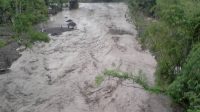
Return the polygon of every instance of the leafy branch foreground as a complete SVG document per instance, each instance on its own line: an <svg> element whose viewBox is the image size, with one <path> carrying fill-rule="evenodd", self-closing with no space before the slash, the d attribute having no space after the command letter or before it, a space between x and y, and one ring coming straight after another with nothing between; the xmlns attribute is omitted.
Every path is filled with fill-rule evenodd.
<svg viewBox="0 0 200 112"><path fill-rule="evenodd" d="M153 86L149 86L147 82L148 82L146 77L144 73L141 72L143 71L139 71L138 75L128 74L130 73L124 72L113 70L105 70L103 73L103 75L100 75L96 77L95 81L97 86L99 86L104 80L106 75L107 76L115 77L125 80L132 80L134 84L135 83L136 83L142 86L144 90L146 90L153 93L164 93L164 90L160 89L159 87Z"/></svg>

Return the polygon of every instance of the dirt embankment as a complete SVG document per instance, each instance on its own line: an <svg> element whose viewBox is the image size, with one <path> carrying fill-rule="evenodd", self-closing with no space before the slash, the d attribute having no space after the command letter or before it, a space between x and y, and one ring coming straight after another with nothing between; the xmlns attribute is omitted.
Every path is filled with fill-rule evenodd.
<svg viewBox="0 0 200 112"><path fill-rule="evenodd" d="M9 73L0 76L0 112L172 112L169 99L161 95L153 95L141 89L139 85L126 80L126 81L116 78L109 77L104 80L100 86L95 86L95 77L102 73L106 69L115 69L128 72L137 75L141 70L146 74L149 84L154 84L154 73L156 65L156 61L155 60L148 51L142 51L136 39L137 33L133 25L126 21L125 15L128 11L127 6L122 3L96 3L92 4L80 4L80 9L71 11L66 10L50 18L46 25L49 28L58 27L61 25L66 25L66 16L74 21L77 25L77 29L58 36L50 36L51 40L50 43L37 43L30 49L21 52L22 56L11 66L11 70Z"/></svg>
<svg viewBox="0 0 200 112"><path fill-rule="evenodd" d="M11 37L13 33L11 30L11 28L6 26L0 26L0 40L6 43L6 45L4 47L0 48L0 75L6 73L4 72L8 72L8 68L11 66L12 62L13 62L19 58L20 56L20 55L16 50L19 46L16 41L15 43Z"/></svg>

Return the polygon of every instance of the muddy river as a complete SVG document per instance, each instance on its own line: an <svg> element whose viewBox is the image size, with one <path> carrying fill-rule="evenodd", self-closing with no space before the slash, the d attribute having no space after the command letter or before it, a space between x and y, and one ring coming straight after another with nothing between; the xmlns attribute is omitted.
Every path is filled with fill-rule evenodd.
<svg viewBox="0 0 200 112"><path fill-rule="evenodd" d="M27 49L21 53L22 55L18 60L13 63L10 69L10 72L0 76L0 112L171 112L170 101L165 96L151 94L140 88L139 85L130 81L111 77L107 78L97 87L95 83L95 77L102 74L105 69L111 69L123 71L137 75L141 71L145 74L150 85L154 85L154 73L156 65L156 62L152 55L147 51L142 51L136 39L137 32L135 26L128 21L128 7L123 3L81 3L79 9L70 11L67 9L50 18L44 27L64 27L67 19L72 19L77 24L77 28L75 30L65 32L57 36L50 36L51 40L49 43L35 43L31 49Z"/></svg>

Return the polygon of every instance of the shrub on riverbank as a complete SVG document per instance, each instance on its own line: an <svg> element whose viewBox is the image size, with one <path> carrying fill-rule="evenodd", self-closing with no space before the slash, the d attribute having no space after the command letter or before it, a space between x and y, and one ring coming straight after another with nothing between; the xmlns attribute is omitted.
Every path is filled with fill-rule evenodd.
<svg viewBox="0 0 200 112"><path fill-rule="evenodd" d="M49 42L50 39L49 38L45 33L34 31L30 31L32 32L29 32L31 42L39 41L48 42Z"/></svg>
<svg viewBox="0 0 200 112"><path fill-rule="evenodd" d="M199 46L200 40L200 1L195 0L191 1L185 0L156 0L156 5L149 7L154 10L154 19L151 24L145 25L137 24L140 29L144 29L139 39L145 47L150 49L155 56L158 63L157 67L156 72L157 81L158 85L166 89L171 97L177 102L187 107L188 112L200 112L200 94L199 90L200 84L199 80L200 78L200 64L198 61L200 58L200 44ZM141 15L145 15L146 11L150 11L148 7L144 10L140 10L144 7L136 3L139 1L137 0L130 0L129 4L130 6L130 12L134 15L139 12L143 11ZM141 0L140 2L145 2L145 0ZM138 22L136 18L136 22ZM148 4L145 5L148 6Z"/></svg>
<svg viewBox="0 0 200 112"><path fill-rule="evenodd" d="M0 48L5 46L6 44L6 42L2 40L0 40Z"/></svg>
<svg viewBox="0 0 200 112"><path fill-rule="evenodd" d="M14 1L10 0L1 0L0 3L0 13L1 11L0 18L0 24L6 24L10 26L12 26L12 28L14 32L12 34L14 38L18 41L22 43L28 43L26 42L21 42L25 40L26 41L32 42L32 40L27 40L29 39L33 39L27 37L36 37L28 34L33 34L29 32L36 32L36 29L33 28L33 25L46 20L48 16L48 9L46 5L44 0L37 0L31 1L29 0L28 2L23 0ZM42 34L38 32L41 36L40 38L35 38L34 39L34 41L36 41L35 39L38 39L38 41L44 41L44 34ZM46 42L46 39L45 40Z"/></svg>
<svg viewBox="0 0 200 112"><path fill-rule="evenodd" d="M183 69L180 74L177 78L169 87L168 92L173 98L176 102L181 102L184 106L185 104L187 105L189 109L187 110L190 112L196 112L200 111L200 44L199 44L194 47L193 48L188 57L186 62L183 67Z"/></svg>
<svg viewBox="0 0 200 112"><path fill-rule="evenodd" d="M131 10L132 11L136 12L141 11L145 14L150 15L148 16L153 16L154 14L154 10L153 9L156 3L156 0L130 0L128 1L129 7Z"/></svg>

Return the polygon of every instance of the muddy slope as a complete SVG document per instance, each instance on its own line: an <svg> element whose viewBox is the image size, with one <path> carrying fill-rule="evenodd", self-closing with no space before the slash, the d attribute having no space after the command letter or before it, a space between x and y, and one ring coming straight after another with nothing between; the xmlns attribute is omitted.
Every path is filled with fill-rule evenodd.
<svg viewBox="0 0 200 112"><path fill-rule="evenodd" d="M4 41L5 43L6 41L6 46L5 46L1 48L0 49L0 75L6 73L4 72L8 72L8 68L11 66L12 62L13 62L19 58L20 56L20 54L15 50L20 46L16 43L18 42L12 41L14 40L10 37L14 34L13 33L10 27L9 26L1 25L0 28L0 40Z"/></svg>
<svg viewBox="0 0 200 112"><path fill-rule="evenodd" d="M11 66L12 62L16 61L20 56L20 55L16 50L19 46L16 42L12 42L2 48L0 48L0 75L6 72L8 72L8 68Z"/></svg>
<svg viewBox="0 0 200 112"><path fill-rule="evenodd" d="M102 3L94 4L80 4L80 9L71 11L66 10L50 18L49 22L47 24L48 27L57 27L61 25L65 25L66 16L74 21L78 24L77 29L69 32L66 32L59 36L51 36L51 40L50 43L36 43L32 49L28 49L22 52L22 56L11 66L11 72L4 75L0 76L0 112L171 112L169 101L163 96L152 95L146 92L137 85L129 81L125 81L115 78L106 78L99 87L95 86L95 77L100 74L106 69L117 69L123 71L127 71L130 73L137 74L141 69L147 76L149 84L154 84L154 78L153 74L155 70L156 62L149 52L141 50L139 45L135 38L137 33L134 26L127 22L125 16L127 12L127 6L122 3L112 3L106 4Z"/></svg>

